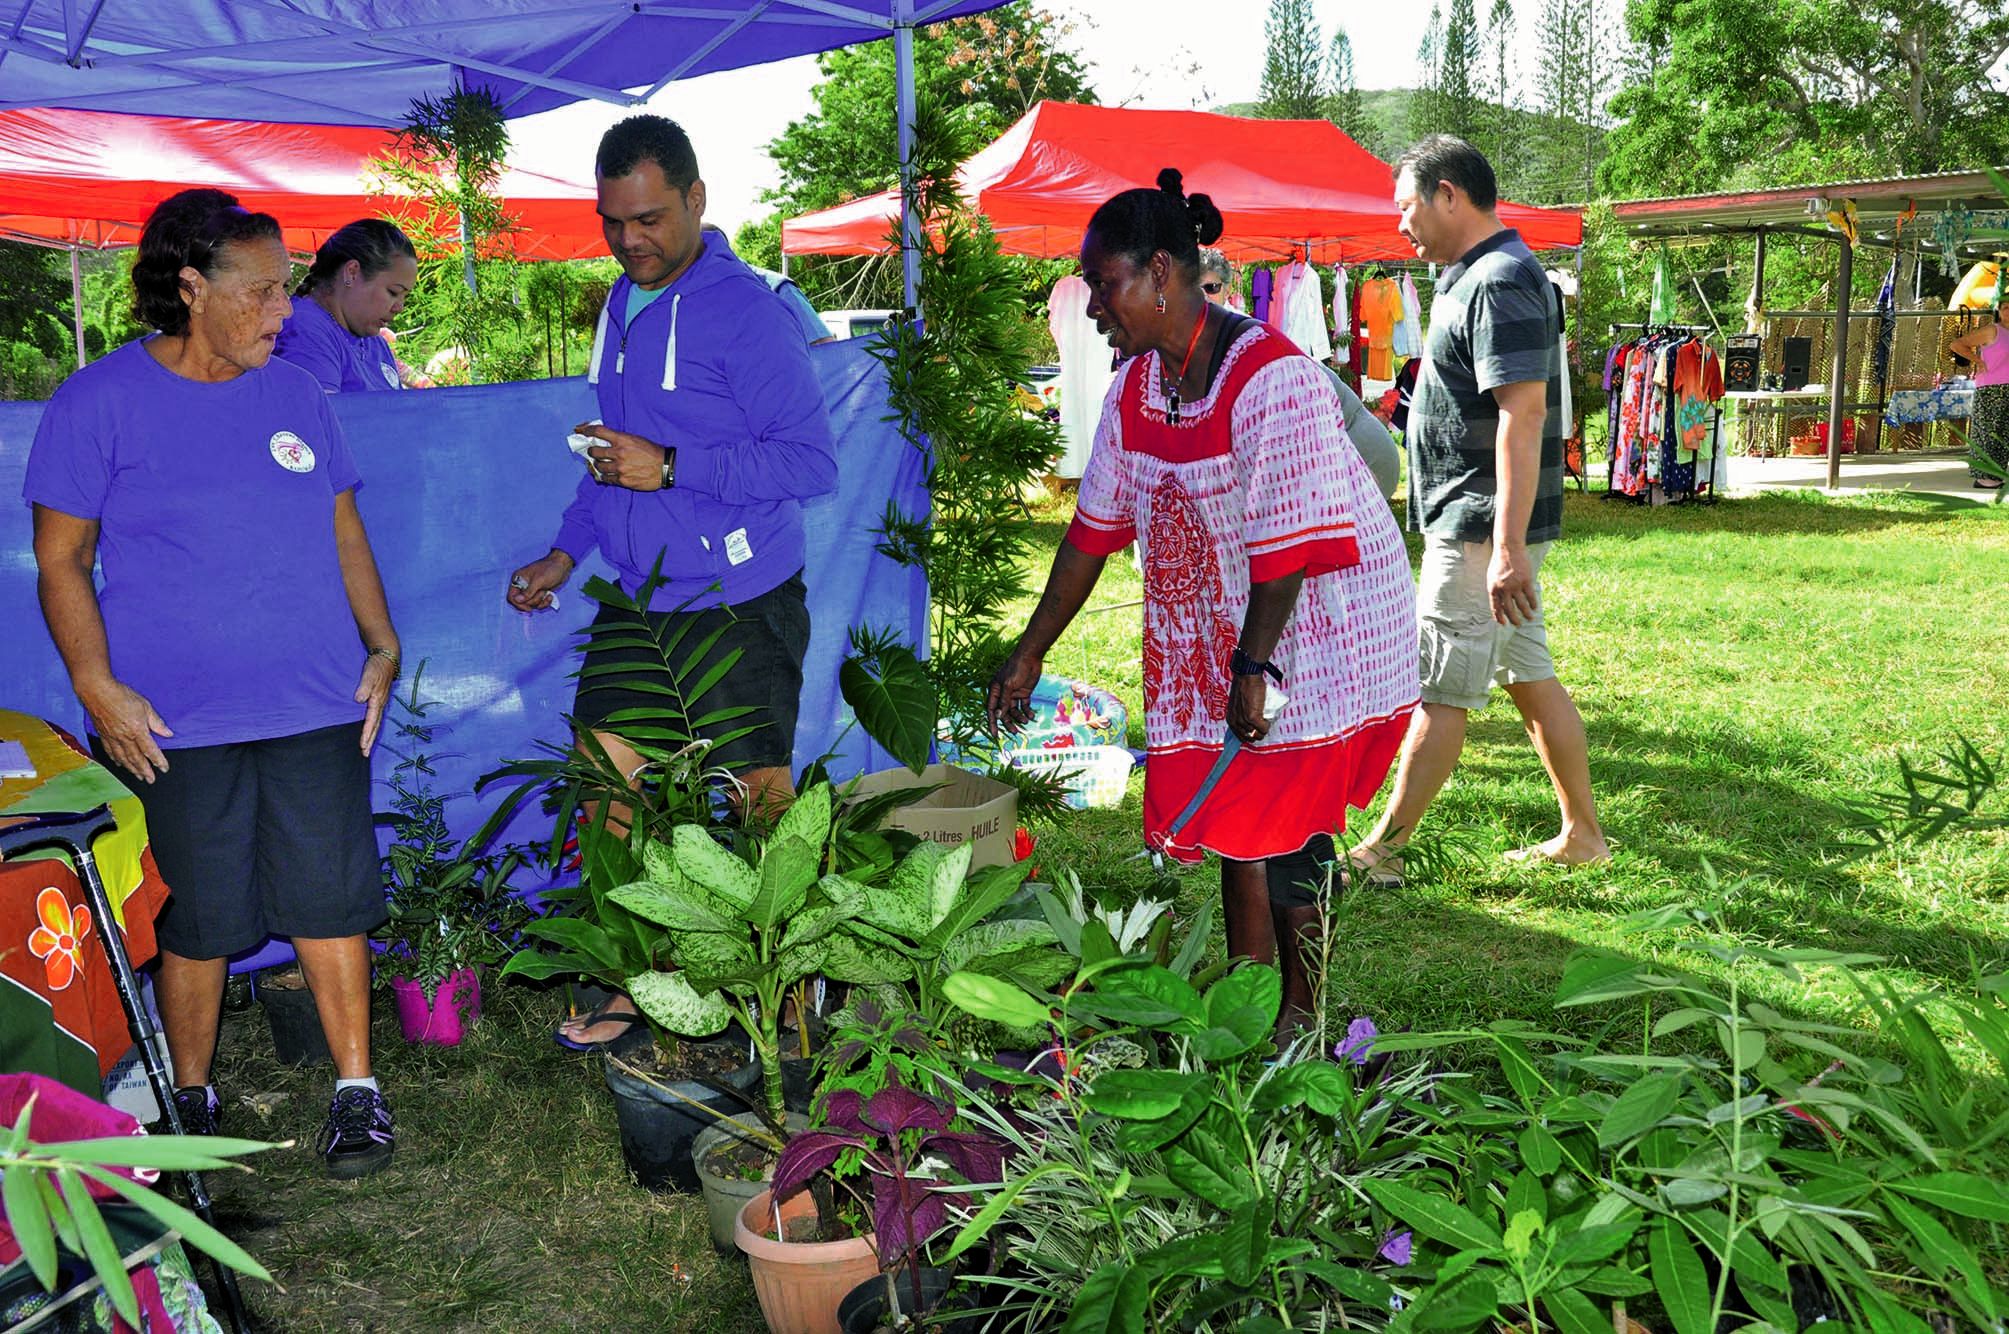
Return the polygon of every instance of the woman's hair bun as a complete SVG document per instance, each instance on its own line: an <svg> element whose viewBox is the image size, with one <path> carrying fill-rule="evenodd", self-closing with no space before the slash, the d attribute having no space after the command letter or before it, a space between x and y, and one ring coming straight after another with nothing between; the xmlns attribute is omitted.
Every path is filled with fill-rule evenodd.
<svg viewBox="0 0 2009 1334"><path fill-rule="evenodd" d="M1189 224L1199 245L1211 245L1224 234L1224 219L1207 194L1187 196L1184 189L1182 173L1177 168L1165 167L1157 173L1156 182L1159 190L1178 200L1184 209Z"/></svg>
<svg viewBox="0 0 2009 1334"><path fill-rule="evenodd" d="M1211 246L1224 235L1224 217L1206 193L1191 195L1185 201L1186 210L1195 232L1196 239L1200 245Z"/></svg>

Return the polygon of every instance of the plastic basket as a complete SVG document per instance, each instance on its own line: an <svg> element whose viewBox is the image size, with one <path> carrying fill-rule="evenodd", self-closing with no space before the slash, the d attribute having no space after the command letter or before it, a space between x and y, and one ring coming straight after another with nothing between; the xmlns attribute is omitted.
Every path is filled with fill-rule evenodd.
<svg viewBox="0 0 2009 1334"><path fill-rule="evenodd" d="M1108 745L1088 745L1036 750L1013 750L1004 752L1004 759L1015 767L1031 772L1058 773L1066 776L1068 806L1075 809L1119 806L1124 798L1129 774L1135 763L1133 755L1124 747Z"/></svg>

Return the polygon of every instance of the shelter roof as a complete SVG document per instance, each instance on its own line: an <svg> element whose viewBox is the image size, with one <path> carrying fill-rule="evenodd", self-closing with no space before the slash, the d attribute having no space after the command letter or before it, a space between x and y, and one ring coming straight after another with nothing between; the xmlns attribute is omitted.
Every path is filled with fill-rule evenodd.
<svg viewBox="0 0 2009 1334"><path fill-rule="evenodd" d="M1972 211L2001 210L2006 206L2001 192L1987 171L1976 170L1625 201L1612 205L1613 216L1628 231L1641 237L1669 237L1811 225L1822 228L1827 209L1844 199L1855 202L1861 227L1870 239L1888 240L1898 219L1913 208L1921 215L1961 208ZM1910 233L1929 243L1929 226Z"/></svg>
<svg viewBox="0 0 2009 1334"><path fill-rule="evenodd" d="M673 80L823 51L890 35L895 21L924 23L983 12L1007 0L88 0L0 0L0 110L51 107L240 120L394 126L414 97L443 95L458 85L486 86L514 118L587 98L634 106Z"/></svg>
<svg viewBox="0 0 2009 1334"><path fill-rule="evenodd" d="M1073 254L1094 208L1122 189L1152 186L1161 167L1178 166L1188 192L1208 194L1224 214L1227 230L1220 247L1232 260L1274 259L1308 247L1313 261L1411 259L1415 252L1397 233L1393 175L1387 165L1327 121L1256 120L1201 112L1091 106L1046 101L1037 104L995 142L971 157L959 173L959 191L990 223L1006 253L1042 256ZM791 254L865 254L887 252L900 205L897 192L889 191L783 223L783 250ZM1500 215L1537 250L1581 243L1581 218L1568 212L1503 203Z"/></svg>
<svg viewBox="0 0 2009 1334"><path fill-rule="evenodd" d="M381 129L177 119L62 110L0 111L0 237L100 249L136 245L143 220L160 201L186 187L209 186L230 191L250 210L272 213L281 222L289 250L310 253L335 229L357 218L385 215L408 220L423 206L408 196L373 192L368 160L389 150L392 137ZM516 255L529 259L568 259L605 255L593 187L510 167L497 189L522 229L512 237Z"/></svg>

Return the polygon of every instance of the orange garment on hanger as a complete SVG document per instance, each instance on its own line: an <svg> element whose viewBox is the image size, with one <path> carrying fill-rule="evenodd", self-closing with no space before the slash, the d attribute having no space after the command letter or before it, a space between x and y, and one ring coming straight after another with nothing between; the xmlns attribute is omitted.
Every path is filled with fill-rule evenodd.
<svg viewBox="0 0 2009 1334"><path fill-rule="evenodd" d="M1394 331L1404 314L1400 288L1393 280L1384 277L1369 280L1363 285L1360 297L1361 320L1367 329L1368 356L1365 371L1366 378L1387 381L1395 378L1393 347Z"/></svg>

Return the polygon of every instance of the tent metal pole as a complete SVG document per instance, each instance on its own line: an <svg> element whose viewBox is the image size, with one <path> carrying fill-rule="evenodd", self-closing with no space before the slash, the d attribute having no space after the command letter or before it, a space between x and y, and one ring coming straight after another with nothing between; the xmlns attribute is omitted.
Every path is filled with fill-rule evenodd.
<svg viewBox="0 0 2009 1334"><path fill-rule="evenodd" d="M466 286L471 295L478 294L474 247L470 220L464 210L459 210L459 228L463 254L463 273Z"/></svg>
<svg viewBox="0 0 2009 1334"><path fill-rule="evenodd" d="M1765 228L1759 227L1756 232L1754 247L1754 279L1751 295L1747 304L1747 322L1746 333L1760 332L1765 310L1764 285L1767 245Z"/></svg>
<svg viewBox="0 0 2009 1334"><path fill-rule="evenodd" d="M914 207L914 123L916 115L916 88L913 34L913 0L894 0L894 36L896 72L896 105L901 196L901 244L904 307L919 314L919 226Z"/></svg>
<svg viewBox="0 0 2009 1334"><path fill-rule="evenodd" d="M83 306L83 288L79 247L73 243L69 248L70 267L72 283L73 311L73 326L78 369L82 369L87 360Z"/></svg>
<svg viewBox="0 0 2009 1334"><path fill-rule="evenodd" d="M1833 353L1829 386L1830 402L1828 419L1829 435L1827 446L1827 490L1839 488L1842 435L1850 387L1845 383L1849 335L1849 320L1854 247L1845 235L1837 238L1841 251L1837 281L1837 295L1831 340Z"/></svg>

